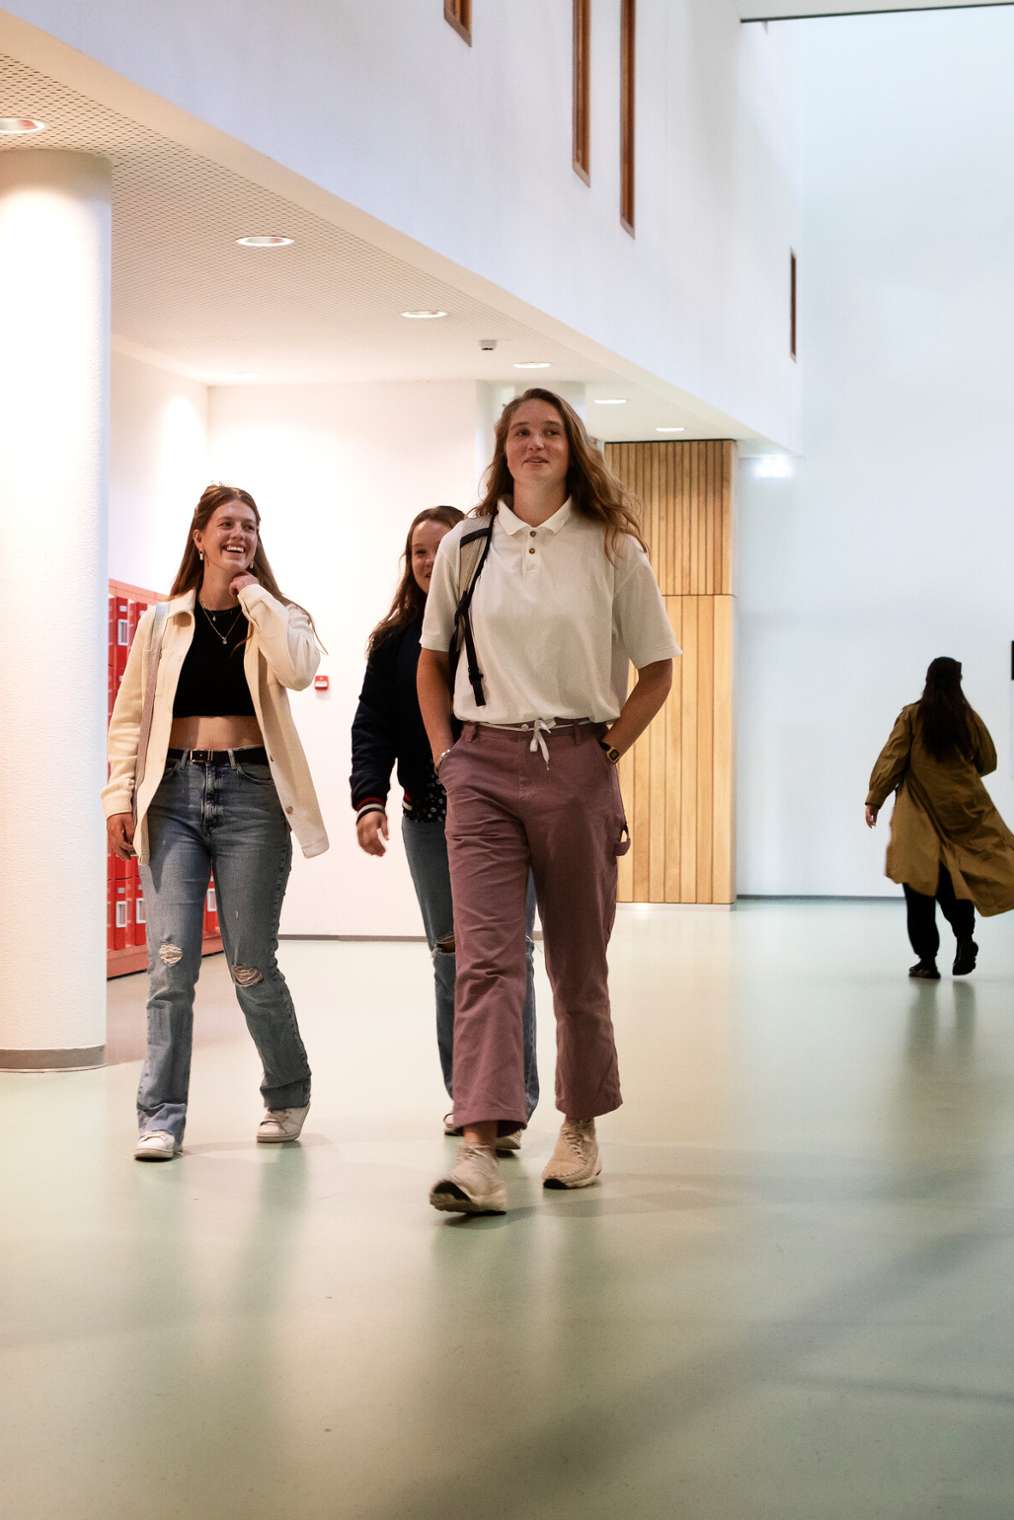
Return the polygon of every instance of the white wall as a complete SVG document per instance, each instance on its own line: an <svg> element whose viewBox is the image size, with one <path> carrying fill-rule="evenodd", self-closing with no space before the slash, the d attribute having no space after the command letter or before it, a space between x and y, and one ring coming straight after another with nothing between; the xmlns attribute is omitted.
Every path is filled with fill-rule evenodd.
<svg viewBox="0 0 1014 1520"><path fill-rule="evenodd" d="M292 705L315 780L331 842L330 852L307 862L297 855L281 929L285 934L418 935L422 930L399 836L400 791L394 781L391 800L392 848L383 861L363 855L356 845L349 796L350 726L363 676L367 636L391 603L409 522L422 507L444 502L466 509L477 500L477 437L483 421L476 384L454 383L213 389L210 408L212 474L250 489L263 515L263 540L281 587L311 611L327 651L319 669L330 676L330 692L292 694Z"/></svg>
<svg viewBox="0 0 1014 1520"><path fill-rule="evenodd" d="M1014 9L810 22L804 34L805 140L800 342L806 365L803 460L793 481L754 480L752 461L743 464L739 502L738 827L740 892L859 894L897 891L882 875L886 828L867 834L861 814L870 768L901 705L918 697L929 659L944 653L964 661L966 694L994 732L1001 768L988 784L1003 814L1014 823L1009 726L1014 506L1009 464L1014 408L1009 368L1014 344L1014 203L1007 191L1014 151L1010 82L1014 74Z"/></svg>
<svg viewBox="0 0 1014 1520"><path fill-rule="evenodd" d="M166 593L182 556L192 511L209 478L207 423L208 388L114 351L112 356L109 491L109 577Z"/></svg>
<svg viewBox="0 0 1014 1520"><path fill-rule="evenodd" d="M129 4L122 0L8 0L8 11L507 291L763 433L795 447L798 376L787 355L788 256L799 230L793 27L742 27L729 0L642 0L637 9L637 239L619 227L619 0L597 0L593 9L590 189L571 170L571 5L524 0L476 5L472 48L444 22L440 0L291 0L284 8L265 0L174 0L173 5Z"/></svg>

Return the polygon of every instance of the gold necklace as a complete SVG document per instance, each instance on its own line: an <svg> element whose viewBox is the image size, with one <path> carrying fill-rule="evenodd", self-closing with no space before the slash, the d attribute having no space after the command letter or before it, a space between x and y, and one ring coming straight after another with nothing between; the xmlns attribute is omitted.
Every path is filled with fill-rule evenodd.
<svg viewBox="0 0 1014 1520"><path fill-rule="evenodd" d="M223 646L227 647L229 639L243 613L241 605L238 609L224 636L220 631L213 619L211 611L205 607L198 597L198 604L205 615L209 625L217 638L222 642Z"/></svg>

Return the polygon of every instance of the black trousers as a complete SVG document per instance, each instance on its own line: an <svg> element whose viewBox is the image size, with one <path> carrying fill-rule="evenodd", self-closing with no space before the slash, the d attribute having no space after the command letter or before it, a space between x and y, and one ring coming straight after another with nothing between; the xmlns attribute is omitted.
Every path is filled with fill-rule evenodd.
<svg viewBox="0 0 1014 1520"><path fill-rule="evenodd" d="M919 893L907 884L903 884L907 907L907 928L912 947L920 961L933 961L939 949L940 940L936 923L935 904L939 903L943 914L958 940L972 938L974 926L974 907L971 901L956 899L950 874L942 863L935 897Z"/></svg>

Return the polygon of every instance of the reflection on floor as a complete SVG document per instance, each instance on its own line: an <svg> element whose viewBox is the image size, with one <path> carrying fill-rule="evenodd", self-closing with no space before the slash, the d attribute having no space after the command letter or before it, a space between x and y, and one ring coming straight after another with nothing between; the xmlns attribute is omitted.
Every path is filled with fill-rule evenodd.
<svg viewBox="0 0 1014 1520"><path fill-rule="evenodd" d="M428 1210L425 1190L448 1154L422 945L290 942L281 946L315 1071L315 1099L302 1146L255 1148L258 1073L221 958L204 966L186 1154L167 1166L131 1162L136 1058L89 1074L0 1078L7 1144L3 1156L4 1512L14 1520L261 1520L563 1520L681 1516L681 1520L1008 1519L1014 1510L1014 1006L1014 934L1004 918L980 926L981 967L967 982L909 983L902 903L746 903L734 913L621 910L614 942L613 985L626 1106L602 1123L604 1185L575 1195L542 1192L537 1179L556 1127L551 1098L540 1107L519 1159L504 1163L512 1209L506 1218L456 1222ZM110 987L114 1027L143 1024L143 981L137 977ZM540 965L542 1071L552 1093L552 1015Z"/></svg>

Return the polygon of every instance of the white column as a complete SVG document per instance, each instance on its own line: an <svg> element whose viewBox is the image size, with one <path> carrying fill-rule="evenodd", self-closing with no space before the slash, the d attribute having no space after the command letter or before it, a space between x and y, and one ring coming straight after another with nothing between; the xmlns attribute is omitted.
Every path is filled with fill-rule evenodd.
<svg viewBox="0 0 1014 1520"><path fill-rule="evenodd" d="M98 791L105 780L108 391L110 332L110 168L101 158L68 152L19 149L0 154L0 802L3 840L0 857L0 1067L30 1069L81 1067L102 1062L105 1043L105 845Z"/></svg>

